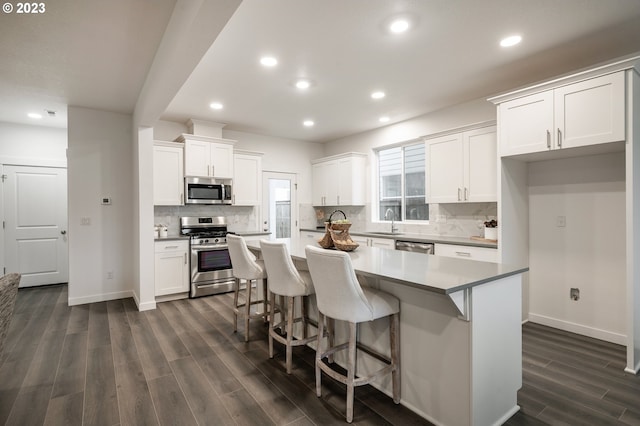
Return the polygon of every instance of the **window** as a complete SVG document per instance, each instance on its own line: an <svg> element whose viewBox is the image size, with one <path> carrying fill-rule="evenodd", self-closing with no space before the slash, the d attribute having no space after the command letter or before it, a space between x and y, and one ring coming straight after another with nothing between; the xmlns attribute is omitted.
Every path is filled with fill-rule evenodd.
<svg viewBox="0 0 640 426"><path fill-rule="evenodd" d="M424 221L428 220L429 210L426 200L425 163L425 146L423 142L402 146L378 150L378 166L379 186L378 201L379 205L378 214L379 220L394 220L398 221L415 220Z"/></svg>

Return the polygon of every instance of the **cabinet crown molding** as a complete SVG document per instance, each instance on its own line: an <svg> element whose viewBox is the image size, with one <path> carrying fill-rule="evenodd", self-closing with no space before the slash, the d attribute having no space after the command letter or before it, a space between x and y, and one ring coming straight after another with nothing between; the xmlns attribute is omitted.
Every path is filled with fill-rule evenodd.
<svg viewBox="0 0 640 426"><path fill-rule="evenodd" d="M219 143L223 143L233 145L238 141L228 139L197 135L187 134L182 134L174 141L183 143L187 140L192 140L204 142Z"/></svg>
<svg viewBox="0 0 640 426"><path fill-rule="evenodd" d="M640 55L627 56L613 62L609 62L584 69L530 85L502 94L488 98L487 100L495 104L499 104L514 99L570 84L600 76L626 70L634 70L637 74L640 70Z"/></svg>
<svg viewBox="0 0 640 426"><path fill-rule="evenodd" d="M311 163L314 164L332 160L349 157L358 157L367 158L368 156L367 154L355 152L346 152L348 153L344 153L326 157L324 157L312 160Z"/></svg>

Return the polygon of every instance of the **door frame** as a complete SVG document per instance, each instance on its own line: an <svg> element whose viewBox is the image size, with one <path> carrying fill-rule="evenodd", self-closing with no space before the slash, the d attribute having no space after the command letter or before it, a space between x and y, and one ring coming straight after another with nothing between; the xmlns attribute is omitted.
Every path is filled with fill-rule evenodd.
<svg viewBox="0 0 640 426"><path fill-rule="evenodd" d="M289 180L291 183L291 195L290 199L291 205L291 236L293 237L298 235L299 231L299 224L297 194L297 173L273 171L262 171L262 185L263 191L261 207L260 229L266 232L270 231L266 223L269 213L269 179Z"/></svg>

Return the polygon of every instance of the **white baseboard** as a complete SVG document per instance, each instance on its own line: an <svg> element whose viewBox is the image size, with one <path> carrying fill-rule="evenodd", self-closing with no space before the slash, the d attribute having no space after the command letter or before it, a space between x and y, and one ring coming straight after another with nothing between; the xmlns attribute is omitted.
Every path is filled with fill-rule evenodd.
<svg viewBox="0 0 640 426"><path fill-rule="evenodd" d="M541 324L562 330L590 337L625 346L627 345L627 336L623 334L617 333L583 325L545 316L532 313L529 313L528 318L530 322Z"/></svg>
<svg viewBox="0 0 640 426"><path fill-rule="evenodd" d="M114 300L127 298L135 296L134 295L133 291L129 290L124 291L92 295L74 298L69 297L68 302L69 306L79 305L84 304Z"/></svg>
<svg viewBox="0 0 640 426"><path fill-rule="evenodd" d="M137 293L133 292L133 298L139 311L153 310L156 309L156 304L155 300L153 301L141 303L138 297Z"/></svg>

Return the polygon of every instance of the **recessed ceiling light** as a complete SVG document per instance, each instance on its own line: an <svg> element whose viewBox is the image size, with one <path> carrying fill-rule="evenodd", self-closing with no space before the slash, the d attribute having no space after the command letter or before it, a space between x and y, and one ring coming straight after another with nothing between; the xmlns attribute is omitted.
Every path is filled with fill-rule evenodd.
<svg viewBox="0 0 640 426"><path fill-rule="evenodd" d="M409 28L409 22L406 20L402 19L399 19L395 20L390 24L389 29L392 33L397 33L395 34L406 32Z"/></svg>
<svg viewBox="0 0 640 426"><path fill-rule="evenodd" d="M302 80L298 80L295 84L297 88L302 90L307 89L310 87L311 83L307 80L301 79Z"/></svg>
<svg viewBox="0 0 640 426"><path fill-rule="evenodd" d="M518 44L522 41L522 37L519 35L513 35L502 39L499 44L503 47L510 47Z"/></svg>
<svg viewBox="0 0 640 426"><path fill-rule="evenodd" d="M210 104L210 108L217 110L223 109L223 104L218 102L214 102Z"/></svg>
<svg viewBox="0 0 640 426"><path fill-rule="evenodd" d="M263 66L272 67L276 65L277 65L278 62L276 58L272 57L262 57L260 60L260 62Z"/></svg>
<svg viewBox="0 0 640 426"><path fill-rule="evenodd" d="M376 99L381 99L385 97L385 93L381 91L376 91L371 94L371 98Z"/></svg>
<svg viewBox="0 0 640 426"><path fill-rule="evenodd" d="M42 117L42 115L37 113L29 113L26 115L30 118L35 119L41 119Z"/></svg>
<svg viewBox="0 0 640 426"><path fill-rule="evenodd" d="M387 116L383 116L379 118L379 122L384 123L389 121L391 119Z"/></svg>
<svg viewBox="0 0 640 426"><path fill-rule="evenodd" d="M315 124L313 120L305 120L303 123L304 126L307 127L311 127L315 125L313 124Z"/></svg>

